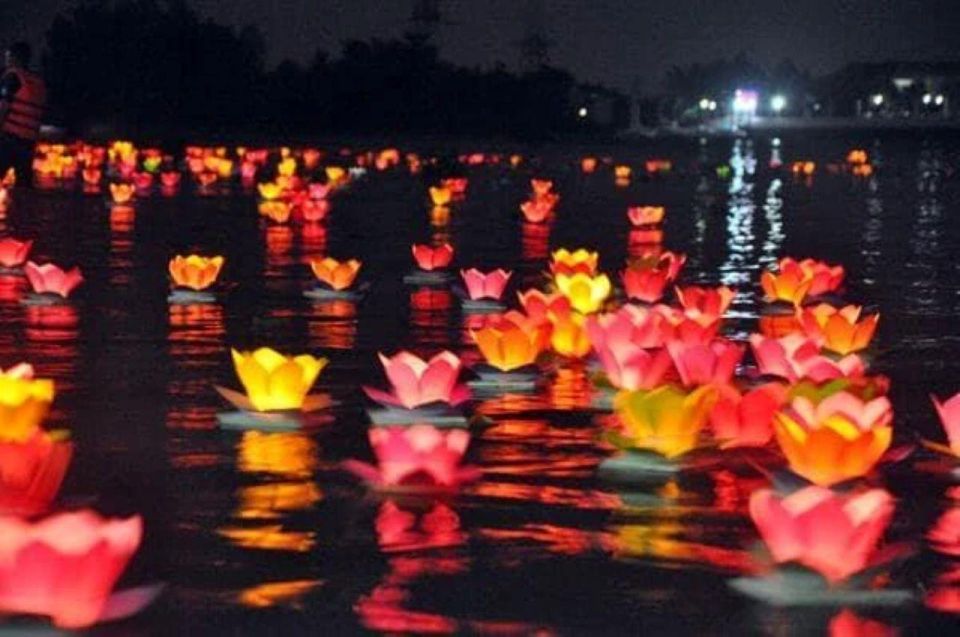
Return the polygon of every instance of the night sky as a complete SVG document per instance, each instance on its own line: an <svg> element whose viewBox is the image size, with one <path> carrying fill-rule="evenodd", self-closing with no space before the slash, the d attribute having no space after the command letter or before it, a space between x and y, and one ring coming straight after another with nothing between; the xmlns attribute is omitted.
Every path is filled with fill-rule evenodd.
<svg viewBox="0 0 960 637"><path fill-rule="evenodd" d="M556 42L551 54L552 62L573 72L579 79L602 82L628 91L635 81L648 90L657 88L664 72L673 65L710 60L744 51L756 62L772 64L787 56L816 74L834 70L847 62L898 59L960 58L960 0L669 0L542 0L544 31ZM393 37L404 30L412 0L189 0L203 14L236 26L251 23L259 25L266 37L270 64L287 57L307 62L318 47L336 55L344 38ZM520 58L516 43L524 34L524 0L443 0L444 25L438 31L442 57L461 64L487 66L499 60L513 67ZM0 0L0 43L26 35L37 44L56 11L71 4L71 0Z"/></svg>

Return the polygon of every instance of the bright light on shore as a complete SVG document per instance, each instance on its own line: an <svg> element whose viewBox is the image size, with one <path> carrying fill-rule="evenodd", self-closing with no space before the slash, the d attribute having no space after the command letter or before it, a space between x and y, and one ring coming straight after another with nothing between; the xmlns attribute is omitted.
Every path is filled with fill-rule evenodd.
<svg viewBox="0 0 960 637"><path fill-rule="evenodd" d="M784 110L787 104L787 100L785 96L780 94L778 94L771 97L770 102L770 107L775 113L779 113Z"/></svg>
<svg viewBox="0 0 960 637"><path fill-rule="evenodd" d="M884 102L884 98L883 94L874 94L871 98L873 105L880 107Z"/></svg>

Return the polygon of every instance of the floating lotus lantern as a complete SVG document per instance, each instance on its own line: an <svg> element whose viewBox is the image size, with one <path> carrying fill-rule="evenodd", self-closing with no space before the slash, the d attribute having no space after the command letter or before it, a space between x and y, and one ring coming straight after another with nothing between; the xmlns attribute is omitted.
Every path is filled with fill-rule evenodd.
<svg viewBox="0 0 960 637"><path fill-rule="evenodd" d="M940 452L956 458L960 458L960 392L941 403L935 396L931 396L941 424L946 434L948 445L928 441L924 441L926 445Z"/></svg>
<svg viewBox="0 0 960 637"><path fill-rule="evenodd" d="M265 182L257 184L257 189L260 196L263 201L273 201L279 199L283 193L283 187L277 182Z"/></svg>
<svg viewBox="0 0 960 637"><path fill-rule="evenodd" d="M662 223L665 215L665 208L662 206L632 206L627 208L627 215L629 220L634 227L639 227L654 226Z"/></svg>
<svg viewBox="0 0 960 637"><path fill-rule="evenodd" d="M629 181L631 177L632 173L632 168L628 165L616 165L614 168L614 173L616 181Z"/></svg>
<svg viewBox="0 0 960 637"><path fill-rule="evenodd" d="M599 253L581 248L572 251L562 247L551 254L550 272L555 275L562 274L570 275L581 273L592 275L597 271L599 258Z"/></svg>
<svg viewBox="0 0 960 637"><path fill-rule="evenodd" d="M88 167L80 171L84 186L86 189L95 191L99 188L103 173L101 169L97 167Z"/></svg>
<svg viewBox="0 0 960 637"><path fill-rule="evenodd" d="M208 302L213 300L213 295L201 292L207 290L216 282L225 260L222 256L207 257L195 254L188 255L176 255L169 261L168 268L175 289L168 300L177 303L187 303Z"/></svg>
<svg viewBox="0 0 960 637"><path fill-rule="evenodd" d="M761 283L765 300L774 302L779 301L789 303L795 306L800 305L810 291L814 278L812 273L801 268L799 264L792 260L781 260L779 267L779 272L775 273L768 271L763 272L761 276Z"/></svg>
<svg viewBox="0 0 960 637"><path fill-rule="evenodd" d="M808 296L819 296L837 291L843 282L845 271L842 265L831 265L821 261L809 258L798 261L788 257L779 260L778 266L779 272L792 271L798 267L804 276L813 279L807 292Z"/></svg>
<svg viewBox="0 0 960 637"><path fill-rule="evenodd" d="M568 298L574 310L583 314L587 314L599 311L612 291L612 287L609 278L604 274L593 276L581 272L572 275L560 274L555 275L555 282L559 291Z"/></svg>
<svg viewBox="0 0 960 637"><path fill-rule="evenodd" d="M863 164L868 163L868 155L866 151L861 149L852 149L848 154L846 158L847 163L854 165Z"/></svg>
<svg viewBox="0 0 960 637"><path fill-rule="evenodd" d="M805 378L817 383L836 379L862 376L866 370L863 361L855 354L848 355L836 361L820 354L820 349L816 342L807 338L803 335L794 333L780 338L766 338L757 334L751 335L750 342L759 370L763 374L777 376L793 383Z"/></svg>
<svg viewBox="0 0 960 637"><path fill-rule="evenodd" d="M549 344L551 330L548 324L540 323L514 310L494 319L479 329L471 330L470 334L484 358L487 365L472 368L480 377L479 381L471 381L470 387L475 390L487 389L521 391L533 389L539 374L534 366L539 355Z"/></svg>
<svg viewBox="0 0 960 637"><path fill-rule="evenodd" d="M33 303L50 303L61 302L69 297L72 292L83 280L80 270L77 266L66 272L51 262L40 266L28 260L24 266L24 272L36 296L26 301Z"/></svg>
<svg viewBox="0 0 960 637"><path fill-rule="evenodd" d="M662 347L650 348L644 346L660 339L659 335L652 339L646 334L652 327L644 326L639 322L635 322L621 310L616 314L588 317L586 324L586 334L603 367L607 380L614 388L629 391L655 389L663 384L672 367L672 363L669 353Z"/></svg>
<svg viewBox="0 0 960 637"><path fill-rule="evenodd" d="M720 318L708 315L695 311L679 310L663 305L655 305L652 310L664 317L671 330L669 339L685 343L709 343L716 337L721 322Z"/></svg>
<svg viewBox="0 0 960 637"><path fill-rule="evenodd" d="M440 429L432 425L420 423L411 426L393 427L371 427L368 431L369 441L377 460L377 467L356 461L345 462L346 468L378 488L389 490L441 490L452 489L479 476L478 469L460 465L470 441L470 434L467 430L458 428Z"/></svg>
<svg viewBox="0 0 960 637"><path fill-rule="evenodd" d="M721 442L723 448L751 446L765 446L773 437L773 419L778 410L786 403L788 397L786 385L774 382L763 384L743 392L732 385L720 386L717 400L710 412L709 419L714 438Z"/></svg>
<svg viewBox="0 0 960 637"><path fill-rule="evenodd" d="M149 172L139 172L133 174L132 184L134 188L136 195L141 197L149 195L154 183L154 176ZM117 202L115 197L115 203L127 203L125 202Z"/></svg>
<svg viewBox="0 0 960 637"><path fill-rule="evenodd" d="M804 176L808 177L813 175L816 169L816 165L815 162L809 161L796 161L791 164L791 172L797 176Z"/></svg>
<svg viewBox="0 0 960 637"><path fill-rule="evenodd" d="M17 268L25 263L33 244L33 240L21 241L8 237L0 239L0 266L7 269Z"/></svg>
<svg viewBox="0 0 960 637"><path fill-rule="evenodd" d="M644 164L646 172L651 175L662 174L669 173L672 169L672 163L670 160L662 159L648 159Z"/></svg>
<svg viewBox="0 0 960 637"><path fill-rule="evenodd" d="M498 311L504 307L499 301L502 297L511 276L512 272L501 269L485 272L472 268L468 270L461 270L461 274L466 290L467 298L463 303L463 309L468 312L481 312Z"/></svg>
<svg viewBox="0 0 960 637"><path fill-rule="evenodd" d="M767 488L756 492L750 497L750 515L777 564L797 563L818 573L833 586L875 564L873 559L878 545L893 515L895 504L892 495L880 488L843 494L818 486L808 486L783 496ZM831 592L825 591L826 600L830 598Z"/></svg>
<svg viewBox="0 0 960 637"><path fill-rule="evenodd" d="M126 205L131 203L134 197L136 189L132 184L124 183L110 183L109 188L111 196L112 202L117 205Z"/></svg>
<svg viewBox="0 0 960 637"><path fill-rule="evenodd" d="M440 187L430 187L429 191L431 200L434 206L447 206L450 202L452 198L452 193L450 189L441 185Z"/></svg>
<svg viewBox="0 0 960 637"><path fill-rule="evenodd" d="M60 514L34 522L14 517L0 517L0 535L5 539L0 545L0 612L7 614L23 614L47 616L60 628L81 629L101 622L121 619L137 613L151 603L160 590L156 587L147 587L111 594L116 582L139 547L142 536L142 521L139 516L123 519L105 519L90 510Z"/></svg>
<svg viewBox="0 0 960 637"><path fill-rule="evenodd" d="M615 400L614 407L620 422L620 429L610 440L619 448L632 451L649 451L671 460L698 447L700 433L706 423L711 408L716 398L716 390L708 385L689 391L667 384L651 390L625 391L618 394Z"/></svg>
<svg viewBox="0 0 960 637"><path fill-rule="evenodd" d="M552 327L551 336L551 346L556 353L567 358L579 359L588 355L591 349L591 344L585 329L585 317L575 312L568 312L564 314L547 314Z"/></svg>
<svg viewBox="0 0 960 637"><path fill-rule="evenodd" d="M581 171L585 174L592 174L596 170L597 164L597 159L594 157L585 157L581 159L580 167L581 165Z"/></svg>
<svg viewBox="0 0 960 637"><path fill-rule="evenodd" d="M327 406L330 402L324 394L308 395L311 388L328 361L324 358L317 358L311 355L286 356L268 347L263 347L251 352L230 350L237 375L245 389L246 395L218 386L217 391L228 401L243 412L247 412L247 420L237 415L218 415L221 425L236 426L295 428L294 420L250 416L249 412L310 412Z"/></svg>
<svg viewBox="0 0 960 637"><path fill-rule="evenodd" d="M531 289L524 292L518 292L518 299L526 314L533 320L540 323L549 323L548 314L552 313L558 316L568 315L572 309L569 299L560 293L547 294L535 289Z"/></svg>
<svg viewBox="0 0 960 637"><path fill-rule="evenodd" d="M667 343L667 349L683 385L687 387L696 387L702 385L726 385L730 383L736 368L744 352L744 348L725 339L718 339L709 344L693 343L684 343L680 341L671 341Z"/></svg>
<svg viewBox="0 0 960 637"><path fill-rule="evenodd" d="M677 255L671 252L665 252L658 255L645 256L632 262L622 273L622 279L625 293L629 299L653 304L661 298L667 285L676 279L686 260L685 255Z"/></svg>
<svg viewBox="0 0 960 637"><path fill-rule="evenodd" d="M348 299L355 298L359 291L352 290L361 266L361 261L354 259L339 261L330 257L311 259L309 263L312 271L316 278L319 286L304 293L309 298L322 299L332 299L341 298Z"/></svg>
<svg viewBox="0 0 960 637"><path fill-rule="evenodd" d="M327 166L325 169L325 176L326 174L328 184L334 187L339 187L347 181L349 177L348 173L341 166Z"/></svg>
<svg viewBox="0 0 960 637"><path fill-rule="evenodd" d="M331 206L329 201L321 199L320 200L306 199L300 203L299 208L300 213L304 221L311 222L319 222L326 218L329 212Z"/></svg>
<svg viewBox="0 0 960 637"><path fill-rule="evenodd" d="M11 200L9 186L4 185L0 187L0 217L5 216L9 206Z"/></svg>
<svg viewBox="0 0 960 637"><path fill-rule="evenodd" d="M722 317L730 306L736 294L731 288L724 286L713 288L694 286L678 287L674 289L678 302L686 312L697 313L709 317Z"/></svg>
<svg viewBox="0 0 960 637"><path fill-rule="evenodd" d="M538 224L543 223L549 218L553 210L554 203L550 198L541 198L539 199L532 199L521 203L520 208L525 220L530 223Z"/></svg>
<svg viewBox="0 0 960 637"><path fill-rule="evenodd" d="M866 349L869 345L875 331L880 314L871 315L858 322L862 310L860 306L849 305L839 309L827 304L820 304L816 306L798 310L798 320L808 337L815 341L824 349L841 356Z"/></svg>
<svg viewBox="0 0 960 637"><path fill-rule="evenodd" d="M367 413L376 424L407 423L413 420L462 422L462 418L449 411L469 399L470 395L468 387L457 383L461 367L461 360L450 351L443 351L426 361L407 351L402 351L391 357L378 354L391 387L390 393L364 386L363 391L373 400L387 408L382 410L371 410Z"/></svg>
<svg viewBox="0 0 960 637"><path fill-rule="evenodd" d="M424 244L413 244L412 249L413 258L419 270L406 276L403 280L407 283L429 285L445 284L449 279L449 274L443 270L448 267L452 261L454 253L454 247L448 243L444 243L436 247Z"/></svg>
<svg viewBox="0 0 960 637"><path fill-rule="evenodd" d="M48 412L54 396L54 384L51 379L33 379L33 368L26 364L20 364L0 373L0 438L7 441L22 442L28 440L40 427Z"/></svg>
<svg viewBox="0 0 960 637"><path fill-rule="evenodd" d="M880 397L865 401L845 389L824 397L797 396L783 409L775 415L774 426L776 437L792 471L816 484L827 486L866 475L880 459L889 446L892 438L892 408L887 398Z"/></svg>
<svg viewBox="0 0 960 637"><path fill-rule="evenodd" d="M21 440L15 436L24 435L22 431L11 437L7 430L0 430L0 515L10 515L31 516L46 511L58 492L72 457L72 444L66 440L63 432L48 433L36 427Z"/></svg>
<svg viewBox="0 0 960 637"><path fill-rule="evenodd" d="M259 204L258 209L260 214L276 224L286 224L289 220L293 210L292 205L284 201L276 200L274 201L264 201Z"/></svg>

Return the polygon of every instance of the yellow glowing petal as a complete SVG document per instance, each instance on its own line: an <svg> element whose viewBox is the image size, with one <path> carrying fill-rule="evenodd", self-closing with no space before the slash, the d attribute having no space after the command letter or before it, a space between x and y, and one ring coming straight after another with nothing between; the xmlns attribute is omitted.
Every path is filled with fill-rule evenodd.
<svg viewBox="0 0 960 637"><path fill-rule="evenodd" d="M253 352L252 358L268 373L271 373L280 366L287 362L288 358L269 347L262 347Z"/></svg>

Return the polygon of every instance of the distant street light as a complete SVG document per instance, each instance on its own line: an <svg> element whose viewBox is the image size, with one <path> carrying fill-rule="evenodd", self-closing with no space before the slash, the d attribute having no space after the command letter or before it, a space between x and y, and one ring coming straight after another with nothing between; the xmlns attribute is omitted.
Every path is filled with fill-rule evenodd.
<svg viewBox="0 0 960 637"><path fill-rule="evenodd" d="M585 106L581 106L578 110L577 113L578 117L582 119L582 118L586 118L588 114L588 110Z"/></svg>
<svg viewBox="0 0 960 637"><path fill-rule="evenodd" d="M712 101L705 97L699 100L699 108L702 110L709 110L709 107L711 102Z"/></svg>
<svg viewBox="0 0 960 637"><path fill-rule="evenodd" d="M776 94L770 98L770 108L774 113L779 114L784 110L787 104L787 100L785 96L780 94Z"/></svg>
<svg viewBox="0 0 960 637"><path fill-rule="evenodd" d="M945 100L945 96L943 94L940 94L936 95L935 100L934 100L936 105L939 106L943 105L943 104Z"/></svg>
<svg viewBox="0 0 960 637"><path fill-rule="evenodd" d="M873 105L879 107L884 103L884 95L879 93L878 94L874 94L871 98Z"/></svg>
<svg viewBox="0 0 960 637"><path fill-rule="evenodd" d="M925 93L922 97L922 103L925 105L929 105L933 99L933 96L929 93Z"/></svg>

